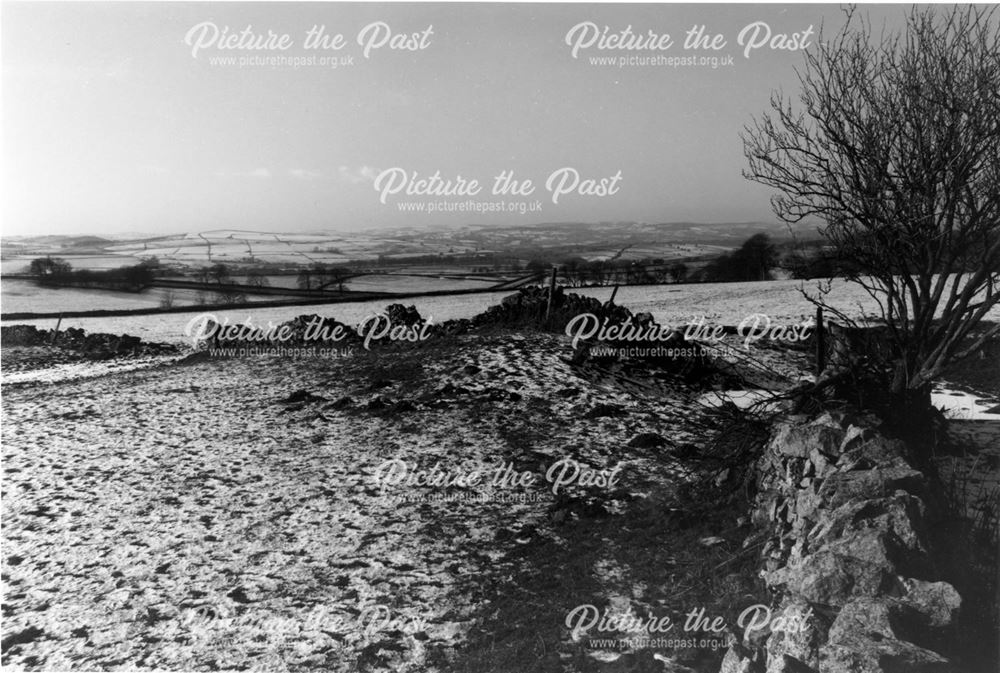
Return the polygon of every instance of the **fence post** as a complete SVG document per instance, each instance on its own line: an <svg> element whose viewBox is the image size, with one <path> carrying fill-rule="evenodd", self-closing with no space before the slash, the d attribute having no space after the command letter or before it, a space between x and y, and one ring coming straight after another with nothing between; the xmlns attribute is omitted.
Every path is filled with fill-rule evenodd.
<svg viewBox="0 0 1000 673"><path fill-rule="evenodd" d="M815 358L816 374L817 378L821 374L825 367L826 352L825 341L825 328L823 318L823 310L821 306L818 306L816 312L816 334L815 347L816 345Z"/></svg>
<svg viewBox="0 0 1000 673"><path fill-rule="evenodd" d="M552 268L549 286L549 291L546 309L545 319L548 321L551 313L556 285L557 273L557 267L553 266Z"/></svg>
<svg viewBox="0 0 1000 673"><path fill-rule="evenodd" d="M619 288L619 284L616 284L613 289L613 291L606 305L610 307L614 304L614 301Z"/></svg>
<svg viewBox="0 0 1000 673"><path fill-rule="evenodd" d="M51 339L50 340L50 345L54 344L58 335L61 324L62 319L64 315L60 313L56 326Z"/></svg>

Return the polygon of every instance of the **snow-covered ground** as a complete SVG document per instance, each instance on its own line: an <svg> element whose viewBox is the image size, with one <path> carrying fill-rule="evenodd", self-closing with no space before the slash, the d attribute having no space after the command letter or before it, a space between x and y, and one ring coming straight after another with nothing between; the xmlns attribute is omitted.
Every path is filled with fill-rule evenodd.
<svg viewBox="0 0 1000 673"><path fill-rule="evenodd" d="M736 523L720 530L686 533L669 519L690 504L686 496L725 399L742 404L760 399L761 391L716 391L675 380L572 366L568 337L543 334L473 334L425 348L390 349L330 358L211 358L209 354L78 364L4 377L4 630L20 640L5 656L5 666L48 670L173 669L459 671L469 642L518 627L542 642L552 671L577 658L608 662L623 656L633 663L650 653L587 649L564 628L566 612L578 604L623 604L641 614L674 614L693 605L674 581L679 558L707 534L720 558L695 560L709 569L738 555L745 534ZM809 352L767 348L756 354L789 382L805 374ZM934 396L985 419L994 401L941 389ZM560 465L606 478L605 484L572 480L559 492L552 487ZM376 478L392 464L425 482L385 484ZM488 478L506 466L508 475L533 475L529 484ZM446 482L476 472L487 476L484 484ZM752 596L749 588L728 588L728 596ZM445 474L446 484L425 485L432 474Z"/></svg>
<svg viewBox="0 0 1000 673"><path fill-rule="evenodd" d="M951 389L945 384L936 388L932 393L932 404L943 411L946 417L958 420L1000 421L1000 399L980 394Z"/></svg>
<svg viewBox="0 0 1000 673"><path fill-rule="evenodd" d="M3 281L0 309L5 313L43 312L47 313L98 310L126 310L155 309L161 307L165 300L169 300L172 306L193 306L213 300L214 293L188 289L153 288L140 293L79 288L61 288L41 287L29 280L10 279ZM249 295L244 296L245 301L276 301L293 298L277 295Z"/></svg>
<svg viewBox="0 0 1000 673"><path fill-rule="evenodd" d="M1000 421L1000 400L984 395L940 387L932 392L932 404L943 412L947 418L957 420ZM710 407L718 407L725 403L731 403L740 408L771 408L769 400L773 394L768 390L735 390L733 391L713 391L702 396L699 401Z"/></svg>
<svg viewBox="0 0 1000 673"><path fill-rule="evenodd" d="M481 587L512 591L518 551L526 545L566 545L563 523L587 494L598 496L603 516L613 515L633 499L662 498L691 474L672 454L703 440L704 410L685 386L647 396L610 380L586 381L564 361L570 350L558 336L472 338L444 351L375 354L351 359L207 359L63 383L6 385L3 393L5 630L22 640L5 658L6 665L54 670L160 669L357 670L433 671L451 657L474 625L494 612ZM491 473L505 465L538 477L531 485L384 486L374 478L388 460L404 461L411 470ZM591 471L620 470L615 489L569 482L557 497L547 476L553 465L569 457ZM632 594L632 578L620 568L610 580L594 569L598 592ZM665 585L636 596L632 604L661 611L673 588ZM663 539L648 540L662 568L678 553ZM552 655L566 656L582 647L567 638L550 642ZM563 632L561 607L546 622L555 635Z"/></svg>

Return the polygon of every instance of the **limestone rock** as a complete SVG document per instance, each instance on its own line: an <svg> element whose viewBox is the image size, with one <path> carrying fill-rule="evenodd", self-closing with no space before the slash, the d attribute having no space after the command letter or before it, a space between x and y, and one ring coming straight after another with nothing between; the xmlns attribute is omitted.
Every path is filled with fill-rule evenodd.
<svg viewBox="0 0 1000 673"><path fill-rule="evenodd" d="M906 453L905 445L901 441L887 438L880 435L851 433L850 428L841 446L841 450L845 461L849 461L864 469L894 465L898 465L900 460Z"/></svg>
<svg viewBox="0 0 1000 673"><path fill-rule="evenodd" d="M735 646L728 649L723 659L719 673L754 673L753 661L742 652L742 648Z"/></svg>
<svg viewBox="0 0 1000 673"><path fill-rule="evenodd" d="M850 595L854 584L848 565L845 560L829 552L809 555L792 566L781 568L765 575L765 581L773 588L783 588L791 595L808 601L831 605L843 604Z"/></svg>
<svg viewBox="0 0 1000 673"><path fill-rule="evenodd" d="M816 519L817 512L822 504L822 498L812 488L803 488L796 493L795 510L798 516L803 519L812 521Z"/></svg>
<svg viewBox="0 0 1000 673"><path fill-rule="evenodd" d="M816 426L823 426L831 428L843 434L845 426L849 425L848 415L842 411L834 411L828 410L823 412L810 422L809 425Z"/></svg>
<svg viewBox="0 0 1000 673"><path fill-rule="evenodd" d="M962 603L961 597L951 584L944 582L931 582L915 579L903 579L901 583L906 593L898 599L900 603L910 607L919 614L924 625L933 628L949 627L956 619Z"/></svg>
<svg viewBox="0 0 1000 673"><path fill-rule="evenodd" d="M803 425L792 422L786 422L779 425L770 444L776 453L783 455L804 458L809 456L813 449L817 449L825 453L835 454L838 450L843 437L843 430L824 425Z"/></svg>
<svg viewBox="0 0 1000 673"><path fill-rule="evenodd" d="M962 599L951 584L906 578L934 576L935 568L929 551L925 512L935 506L927 479L908 462L906 447L900 441L883 437L872 420L836 412L823 414L811 421L803 416L790 416L776 426L770 442L756 465L758 489L752 519L766 539L762 551L762 577L771 590L783 596L782 606L807 606L818 610L802 629L771 626L745 634L743 641L728 652L721 668L726 673L897 673L949 671L954 667L935 650L947 651Z"/></svg>
<svg viewBox="0 0 1000 673"><path fill-rule="evenodd" d="M877 571L893 576L896 566L896 561L899 557L900 546L898 540L892 531L887 531L876 528L863 528L852 531L846 531L843 537L826 545L823 549L870 566L866 573ZM888 587L889 583L880 583L874 590Z"/></svg>
<svg viewBox="0 0 1000 673"><path fill-rule="evenodd" d="M953 673L954 669L945 658L934 652L904 641L855 638L849 642L826 645L821 649L820 670L841 673Z"/></svg>
<svg viewBox="0 0 1000 673"><path fill-rule="evenodd" d="M918 496L924 492L926 485L926 480L922 473L907 466L901 466L833 473L825 482L821 492L830 498L831 507L837 507L853 499L865 499L886 497L899 489Z"/></svg>
<svg viewBox="0 0 1000 673"><path fill-rule="evenodd" d="M871 428L855 425L851 425L845 430L845 435L840 447L840 453L845 453L855 449L879 436Z"/></svg>
<svg viewBox="0 0 1000 673"><path fill-rule="evenodd" d="M871 595L895 585L894 565L890 558L890 549L884 532L872 530L857 533L847 539L835 541L817 552L792 561L788 566L768 574L765 578L769 585L784 588L791 596L813 603L832 606L843 606L851 597L859 595Z"/></svg>
<svg viewBox="0 0 1000 673"><path fill-rule="evenodd" d="M819 478L823 478L834 469L831 459L826 456L819 448L814 448L809 455L809 463L811 464L815 477Z"/></svg>
<svg viewBox="0 0 1000 673"><path fill-rule="evenodd" d="M795 666L805 666L805 670L813 670L805 664L809 662L818 663L818 650L823 641L823 635L817 618L811 606L807 602L791 600L784 603L782 608L777 611L776 615L791 615L792 619L782 628L773 632L767 642L765 647L768 657L767 672L772 673L772 665L778 666L777 662L785 661L774 671L795 671L800 669Z"/></svg>
<svg viewBox="0 0 1000 673"><path fill-rule="evenodd" d="M922 502L914 496L900 492L890 497L866 500L854 500L841 505L823 518L822 536L811 541L815 544L840 537L850 532L868 529L874 529L890 533L899 548L923 554L925 550L922 543L924 506Z"/></svg>
<svg viewBox="0 0 1000 673"><path fill-rule="evenodd" d="M817 673L816 669L811 667L799 660L786 654L782 654L770 659L769 657L765 673Z"/></svg>
<svg viewBox="0 0 1000 673"><path fill-rule="evenodd" d="M859 638L879 640L888 639L896 639L899 635L893 625L893 610L888 599L881 599L870 597L859 597L844 605L830 629L828 636L828 643L833 644L855 640Z"/></svg>

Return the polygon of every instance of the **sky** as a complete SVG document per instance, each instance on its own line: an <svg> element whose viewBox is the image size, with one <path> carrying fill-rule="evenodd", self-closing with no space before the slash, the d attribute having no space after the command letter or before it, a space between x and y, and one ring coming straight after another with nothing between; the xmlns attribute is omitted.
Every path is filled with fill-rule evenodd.
<svg viewBox="0 0 1000 673"><path fill-rule="evenodd" d="M2 228L4 235L132 233L155 234L230 228L280 232L365 231L412 226L562 222L770 221L769 189L743 179L742 128L766 110L773 89L797 92L796 70L809 46L844 22L840 5L727 5L336 3L3 2L2 7ZM875 25L901 26L906 5L865 5ZM306 48L306 36L314 27L329 36L343 35L339 49ZM523 193L494 193L501 173L509 174ZM418 182L436 173L446 192L429 194ZM708 37L698 48L685 44L687 32L700 25ZM622 49L621 33L628 27L644 41Z"/></svg>

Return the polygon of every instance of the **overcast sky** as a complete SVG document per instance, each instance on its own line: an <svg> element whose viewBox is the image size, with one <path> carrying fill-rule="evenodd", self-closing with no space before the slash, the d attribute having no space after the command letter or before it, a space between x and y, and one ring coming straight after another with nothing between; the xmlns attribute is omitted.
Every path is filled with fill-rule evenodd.
<svg viewBox="0 0 1000 673"><path fill-rule="evenodd" d="M612 5L221 3L6 3L2 3L3 208L4 234L137 232L150 233L232 228L281 231L354 230L442 223L526 223L548 221L742 221L771 219L768 190L742 179L741 127L766 108L771 89L797 90L793 68L802 62L803 52L762 46L745 53L737 38L745 26L764 21L773 35L829 31L843 22L839 5ZM476 196L436 198L379 192L374 182L379 173L395 168L424 177L439 171L442 179L477 179L482 187ZM587 22L609 33L657 34L654 47L632 50L588 46L588 25L569 37L582 43L575 57L566 37L574 26ZM522 201L535 212L402 212L400 202ZM274 43L257 50L221 49L213 31L240 33L249 25L254 35L275 33ZM718 65L605 65L591 59L624 57L716 57ZM546 180L560 168L574 168L585 191L604 179L609 195L580 194L569 171L557 204ZM529 196L493 196L494 178L503 170L535 183ZM249 57L326 58L338 64L260 65L219 62L213 59ZM727 42L721 49L684 49L685 33L698 24ZM304 49L305 34L316 25L344 39L340 50ZM878 23L901 24L905 5L864 7ZM291 38L288 49L274 47L283 33ZM674 44L657 51L664 32ZM367 58L358 37L372 41ZM393 37L379 47L386 26ZM392 43L417 49L389 49Z"/></svg>

